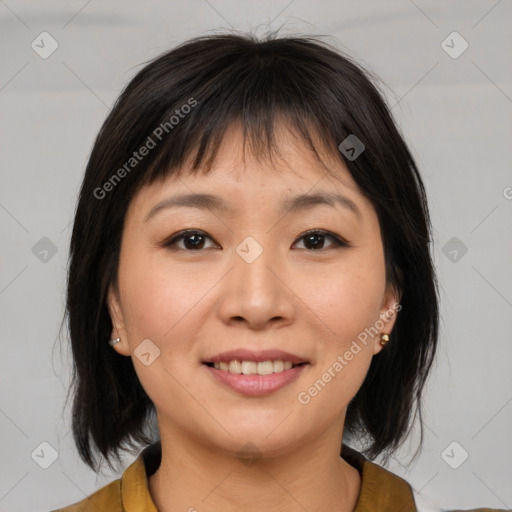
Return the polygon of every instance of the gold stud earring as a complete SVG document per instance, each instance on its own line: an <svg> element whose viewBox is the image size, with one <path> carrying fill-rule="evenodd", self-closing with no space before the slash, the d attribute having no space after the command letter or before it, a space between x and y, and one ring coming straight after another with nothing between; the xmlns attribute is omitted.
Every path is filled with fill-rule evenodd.
<svg viewBox="0 0 512 512"><path fill-rule="evenodd" d="M385 333L381 333L380 336L380 342L381 346L385 346L389 341L390 340L389 335Z"/></svg>

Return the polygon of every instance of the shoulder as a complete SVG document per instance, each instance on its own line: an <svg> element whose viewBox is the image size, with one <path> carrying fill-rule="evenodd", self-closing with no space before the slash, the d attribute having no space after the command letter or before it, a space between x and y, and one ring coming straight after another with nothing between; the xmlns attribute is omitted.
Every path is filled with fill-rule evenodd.
<svg viewBox="0 0 512 512"><path fill-rule="evenodd" d="M360 472L361 478L361 485L359 497L354 512L378 512L391 511L414 512L512 512L502 509L480 508L466 510L451 510L435 506L424 500L421 494L416 491L407 481L379 465L369 460L361 453L343 443L342 452L342 457Z"/></svg>
<svg viewBox="0 0 512 512"><path fill-rule="evenodd" d="M148 487L147 477L154 472L160 463L161 452L160 441L146 447L130 465L124 471L122 477L108 484L82 500L69 506L51 511L52 512L124 512L126 507L130 507L130 510L143 510L147 512L158 512L151 498Z"/></svg>
<svg viewBox="0 0 512 512"><path fill-rule="evenodd" d="M475 508L471 509L449 508L444 508L433 502L431 497L428 497L421 493L421 491L415 491L415 496L417 508L418 512L510 512L510 509L500 509L484 507Z"/></svg>
<svg viewBox="0 0 512 512"><path fill-rule="evenodd" d="M342 456L347 462L358 470L361 476L361 486L355 512L363 512L393 510L401 510L411 512L417 512L413 491L410 485L403 479L379 465L370 461L359 452L343 444L342 451Z"/></svg>
<svg viewBox="0 0 512 512"><path fill-rule="evenodd" d="M451 510L446 510L444 509L440 512L510 512L510 509L504 509L478 508L476 509L467 509L461 510L463 509Z"/></svg>
<svg viewBox="0 0 512 512"><path fill-rule="evenodd" d="M58 509L50 512L98 512L98 510L112 512L123 512L121 492L121 480L118 479L98 490L83 500L63 508Z"/></svg>

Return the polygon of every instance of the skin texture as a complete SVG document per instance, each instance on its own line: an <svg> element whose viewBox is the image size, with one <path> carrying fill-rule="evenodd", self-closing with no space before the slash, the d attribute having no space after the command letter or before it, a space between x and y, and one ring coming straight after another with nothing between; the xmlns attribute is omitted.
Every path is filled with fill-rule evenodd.
<svg viewBox="0 0 512 512"><path fill-rule="evenodd" d="M139 380L156 407L162 443L162 465L149 480L150 493L160 511L196 509L200 511L327 510L353 511L360 488L359 473L339 456L347 406L363 382L373 357L382 349L378 337L370 337L350 362L305 406L296 398L323 375L363 331L383 319L380 332L391 332L396 317L384 316L397 302L398 297L386 282L383 247L377 215L371 203L361 193L341 161L325 150L321 158L337 177L328 176L325 169L285 127L278 132L278 146L282 159L258 161L248 150L242 158L242 131L234 125L224 138L211 173L205 176L182 173L141 189L132 200L126 216L121 249L117 289L110 287L108 303L114 326L112 336L122 338L114 349L123 356L131 356ZM236 348L279 349L296 354L309 362L297 380L272 394L260 397L246 397L217 382L201 362L215 354ZM175 193L216 193L237 210L233 213L186 207L163 209L145 222L147 214L156 204ZM361 214L357 215L346 207L321 205L283 216L278 210L281 201L289 196L322 191L337 192L352 200ZM174 251L161 245L175 233L190 227L207 233L202 249L194 249L188 239L178 241ZM237 246L250 235L264 248L262 254L249 265L236 251ZM151 365L145 366L133 352L148 338L161 352ZM312 229L328 230L350 243L338 248L329 236L310 244L302 235ZM244 459L238 452L249 442L258 455Z"/></svg>

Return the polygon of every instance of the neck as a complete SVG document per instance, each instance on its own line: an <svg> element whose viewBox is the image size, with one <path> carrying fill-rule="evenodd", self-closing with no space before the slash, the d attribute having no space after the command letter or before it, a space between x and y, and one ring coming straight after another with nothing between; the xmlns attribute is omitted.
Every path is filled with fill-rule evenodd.
<svg viewBox="0 0 512 512"><path fill-rule="evenodd" d="M341 436L334 437L328 433L307 446L303 446L280 456L242 459L188 438L177 439L176 432L169 436L161 430L162 456L160 467L149 479L149 491L159 512L170 512L176 510L211 512L233 512L241 510L248 512L265 510L293 512L332 510L350 512L354 510L360 488L360 476L357 470L340 457Z"/></svg>

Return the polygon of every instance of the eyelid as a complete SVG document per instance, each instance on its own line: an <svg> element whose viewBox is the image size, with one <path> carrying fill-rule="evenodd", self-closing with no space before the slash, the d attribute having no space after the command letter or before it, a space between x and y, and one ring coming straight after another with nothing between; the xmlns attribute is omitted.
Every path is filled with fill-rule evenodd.
<svg viewBox="0 0 512 512"><path fill-rule="evenodd" d="M316 250L310 249L299 249L314 252L324 252L332 248L348 247L352 246L349 242L340 236L328 230L316 228L307 231L298 236L292 245L293 246L304 238L316 234L321 235L327 238L330 238L335 242L326 248ZM190 228L178 232L163 241L160 245L165 248L171 248L178 242L188 235L198 234L216 243L214 239L204 231L199 229ZM187 252L200 252L205 249L199 249L196 251L179 248L174 250L181 250Z"/></svg>
<svg viewBox="0 0 512 512"><path fill-rule="evenodd" d="M301 234L297 239L297 241L302 239L308 236L314 235L316 234L321 235L327 238L331 238L334 242L333 247L347 247L351 245L349 242L340 236L328 230L316 228L307 231ZM327 249L321 249L323 250L312 251L315 252L320 252ZM295 245L295 241L293 245Z"/></svg>
<svg viewBox="0 0 512 512"><path fill-rule="evenodd" d="M188 235L190 236L194 234L197 234L209 239L216 243L212 237L205 232L199 229L190 228L188 229L182 230L175 233L169 237L164 240L160 245L165 248L172 250L172 247L178 242ZM193 251L188 250L180 248L176 248L175 250L181 250L187 252L201 252L201 250Z"/></svg>

